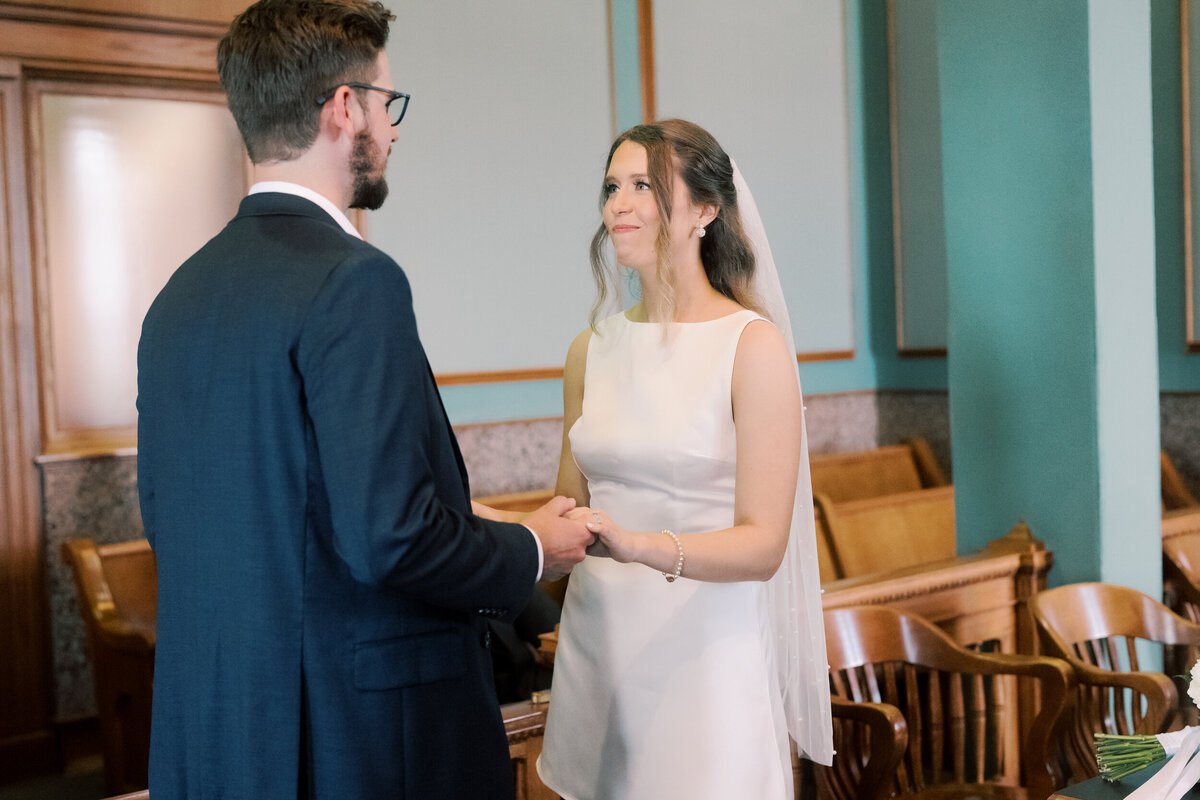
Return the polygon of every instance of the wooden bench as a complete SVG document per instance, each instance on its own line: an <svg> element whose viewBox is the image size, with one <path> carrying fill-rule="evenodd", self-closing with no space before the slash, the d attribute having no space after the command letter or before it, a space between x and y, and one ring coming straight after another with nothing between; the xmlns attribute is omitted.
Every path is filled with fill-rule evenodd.
<svg viewBox="0 0 1200 800"><path fill-rule="evenodd" d="M954 500L953 487L948 486L836 503L826 495L818 494L814 499L818 523L818 554L822 571L822 581L863 576L949 559L956 555Z"/></svg>
<svg viewBox="0 0 1200 800"><path fill-rule="evenodd" d="M909 438L902 444L855 452L811 454L810 459L813 493L825 495L835 502L841 502L939 487L949 485L927 442L920 438Z"/></svg>
<svg viewBox="0 0 1200 800"><path fill-rule="evenodd" d="M101 729L106 791L116 793L144 788L147 784L157 593L155 557L146 539L99 546L88 538L64 542L62 555L71 567L88 642Z"/></svg>

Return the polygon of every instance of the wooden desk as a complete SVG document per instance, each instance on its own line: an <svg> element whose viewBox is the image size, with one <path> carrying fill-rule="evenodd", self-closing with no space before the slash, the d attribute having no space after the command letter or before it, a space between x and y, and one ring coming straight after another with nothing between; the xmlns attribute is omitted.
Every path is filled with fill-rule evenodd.
<svg viewBox="0 0 1200 800"><path fill-rule="evenodd" d="M1132 774L1116 782L1108 782L1099 777L1061 789L1047 800L1123 800L1133 791L1154 775L1165 760ZM1200 788L1194 788L1183 796L1183 800L1200 800Z"/></svg>

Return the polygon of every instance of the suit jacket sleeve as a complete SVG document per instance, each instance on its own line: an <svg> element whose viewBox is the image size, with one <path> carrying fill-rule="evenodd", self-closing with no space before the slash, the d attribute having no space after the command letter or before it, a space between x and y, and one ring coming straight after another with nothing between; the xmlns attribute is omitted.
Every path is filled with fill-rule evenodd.
<svg viewBox="0 0 1200 800"><path fill-rule="evenodd" d="M359 248L331 272L306 317L296 356L315 437L332 519L334 547L358 581L395 587L433 604L467 611L501 608L516 613L527 601L537 571L537 544L524 526L480 519L472 514L457 466L447 487L446 454L454 461L450 432L417 332L409 283L398 265L374 248Z"/></svg>

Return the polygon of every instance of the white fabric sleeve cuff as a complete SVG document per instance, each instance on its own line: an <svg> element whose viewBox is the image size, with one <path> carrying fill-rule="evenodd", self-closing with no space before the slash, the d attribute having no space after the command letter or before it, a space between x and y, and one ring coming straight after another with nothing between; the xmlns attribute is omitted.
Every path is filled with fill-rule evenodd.
<svg viewBox="0 0 1200 800"><path fill-rule="evenodd" d="M536 532L529 526L522 523L532 535L536 543L538 555L538 564L537 573L535 578L535 582L540 581L542 577L544 566L544 553L543 546Z"/></svg>

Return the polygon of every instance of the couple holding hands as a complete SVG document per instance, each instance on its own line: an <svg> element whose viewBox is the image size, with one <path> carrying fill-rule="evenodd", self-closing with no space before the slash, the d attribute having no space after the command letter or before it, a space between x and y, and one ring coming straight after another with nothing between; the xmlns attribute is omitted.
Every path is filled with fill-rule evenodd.
<svg viewBox="0 0 1200 800"><path fill-rule="evenodd" d="M761 221L740 173L713 137L691 122L668 120L632 128L614 141L601 177L601 222L590 248L598 295L590 325L569 347L564 378L564 433L555 500L523 519L471 503L463 463L417 334L407 278L391 258L362 241L345 211L379 206L388 192L384 169L408 97L395 89L384 49L392 14L368 0L261 0L236 19L218 49L218 72L255 168L255 185L230 224L176 271L147 314L139 347L139 489L146 532L158 557L159 599L150 783L152 797L326 797L487 798L512 796L512 778L486 647L486 619L515 617L539 577L570 572L539 774L564 798L792 797L789 735L808 758L827 764L832 756L829 702L802 403L787 312ZM619 270L634 270L642 288L636 305L599 319L620 284Z"/></svg>

